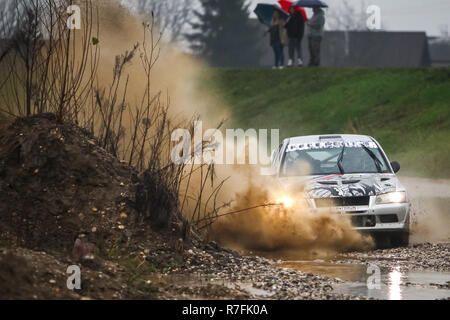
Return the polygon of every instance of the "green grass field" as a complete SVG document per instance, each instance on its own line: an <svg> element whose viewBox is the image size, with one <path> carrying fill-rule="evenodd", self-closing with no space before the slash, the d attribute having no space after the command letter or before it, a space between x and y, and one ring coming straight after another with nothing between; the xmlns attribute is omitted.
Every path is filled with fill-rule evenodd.
<svg viewBox="0 0 450 320"><path fill-rule="evenodd" d="M346 69L326 68L297 68L284 70L250 69L214 69L205 89L214 90L223 97L232 110L232 118L226 127L257 128L279 128L281 137L314 134L343 133L354 133L371 135L380 142L391 160L398 160L402 166L401 175L424 176L436 178L450 178L450 68L408 69L372 69L350 68Z"/></svg>

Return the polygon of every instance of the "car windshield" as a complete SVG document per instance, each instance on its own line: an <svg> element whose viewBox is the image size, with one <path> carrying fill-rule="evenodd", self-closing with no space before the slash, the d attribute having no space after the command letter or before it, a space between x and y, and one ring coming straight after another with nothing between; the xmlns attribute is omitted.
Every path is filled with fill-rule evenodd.
<svg viewBox="0 0 450 320"><path fill-rule="evenodd" d="M297 150L286 150L280 173L281 176L294 176L317 175L338 174L342 174L338 161L343 150L340 164L344 173L380 173L378 172L389 173L389 168L385 159L377 147L360 147L340 147ZM379 160L378 162L375 157Z"/></svg>

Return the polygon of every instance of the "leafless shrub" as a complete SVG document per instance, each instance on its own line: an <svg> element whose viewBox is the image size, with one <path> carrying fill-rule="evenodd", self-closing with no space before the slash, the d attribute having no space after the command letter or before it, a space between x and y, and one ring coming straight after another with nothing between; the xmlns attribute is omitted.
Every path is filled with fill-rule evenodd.
<svg viewBox="0 0 450 320"><path fill-rule="evenodd" d="M5 38L1 56L0 68L7 78L1 89L0 101L3 106L2 112L8 115L29 115L46 112L54 112L60 121L65 120L76 121L80 110L92 93L92 83L95 76L98 63L98 47L91 41L98 36L98 25L93 24L93 16L97 13L91 0L85 0L78 2L84 12L81 16L83 27L79 30L72 30L67 27L67 8L75 2L71 0L12 0L14 9L9 16L2 19L0 28ZM15 23L11 23L11 17L23 17Z"/></svg>
<svg viewBox="0 0 450 320"><path fill-rule="evenodd" d="M136 202L137 209L142 213L143 218L148 218L158 227L167 226L171 219L184 220L182 229L185 236L189 225L193 225L197 230L204 229L200 224L213 221L226 205L218 204L217 197L225 181L216 182L214 165L187 163L176 164L172 162L171 153L174 146L170 138L173 128L186 128L193 136L195 120L199 118L182 119L175 123L169 114L170 104L169 95L163 100L161 91L152 94L152 70L159 57L159 46L162 34L155 31L155 23L153 19L151 23L143 25L143 41L116 58L112 81L108 88L95 88L95 103L85 124L94 134L104 148L129 164L135 166L141 173L141 181L137 187ZM125 72L127 64L139 57L141 67L145 75L145 86L137 104L131 104L126 100L128 84L133 78ZM192 159L206 146L206 142L201 142L201 145L193 145L191 154L185 156ZM216 129L222 127L221 122Z"/></svg>
<svg viewBox="0 0 450 320"><path fill-rule="evenodd" d="M170 104L169 96L163 97L163 92L152 92L152 70L159 59L161 35L156 29L155 18L143 26L143 41L116 57L111 82L106 86L96 81L99 58L99 30L97 10L92 1L86 0L79 3L83 9L81 30L70 30L67 26L67 6L72 4L72 0L13 0L17 5L11 13L16 16L26 13L22 21L15 25L2 20L3 33L9 37L7 45L2 48L0 70L4 76L0 93L1 113L10 116L26 116L50 112L56 114L58 121L75 122L95 137L101 146L121 160L136 167L141 174L136 196L136 207L142 214L143 219L148 218L156 227L164 227L173 222L182 222L181 230L184 238L189 235L190 225L202 230L201 225L214 220L225 205L217 203L217 198L224 181L217 183L214 165L174 164L171 158L172 143L170 137L173 128L188 128L193 134L195 118L175 121L169 114ZM133 81L133 75L126 72L127 64L138 59L145 74L145 86L137 102L132 103L127 100L128 85ZM193 159L205 143L194 147L191 155Z"/></svg>
<svg viewBox="0 0 450 320"><path fill-rule="evenodd" d="M121 0L122 3L132 8L136 13L143 14L149 18L154 17L157 22L156 26L159 30L167 35L168 40L173 41L179 41L186 28L193 19L193 9L195 6L195 0Z"/></svg>

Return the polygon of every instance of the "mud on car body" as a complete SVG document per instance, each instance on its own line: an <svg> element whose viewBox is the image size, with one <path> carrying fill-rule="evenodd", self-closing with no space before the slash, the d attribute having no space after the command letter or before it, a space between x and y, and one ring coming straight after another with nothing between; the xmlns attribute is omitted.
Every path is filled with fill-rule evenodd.
<svg viewBox="0 0 450 320"><path fill-rule="evenodd" d="M365 233L370 233L379 245L404 246L408 244L409 238L410 205L407 193L395 174L400 169L400 165L395 161L390 163L379 143L373 137L358 135L318 135L287 138L271 155L272 173L276 175L280 183L289 190L302 190L307 196L308 210L315 212L323 210L331 210L341 214L348 214L355 229Z"/></svg>

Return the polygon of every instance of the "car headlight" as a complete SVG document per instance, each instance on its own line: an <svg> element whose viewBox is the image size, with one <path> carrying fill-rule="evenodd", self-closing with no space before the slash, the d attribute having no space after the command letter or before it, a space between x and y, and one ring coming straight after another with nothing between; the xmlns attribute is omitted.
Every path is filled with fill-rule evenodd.
<svg viewBox="0 0 450 320"><path fill-rule="evenodd" d="M402 203L406 202L406 192L404 191L400 191L396 192L392 192L378 195L376 198L376 204L398 203Z"/></svg>
<svg viewBox="0 0 450 320"><path fill-rule="evenodd" d="M282 204L285 208L289 208L293 206L293 199L287 196L282 197L279 201L281 205Z"/></svg>

